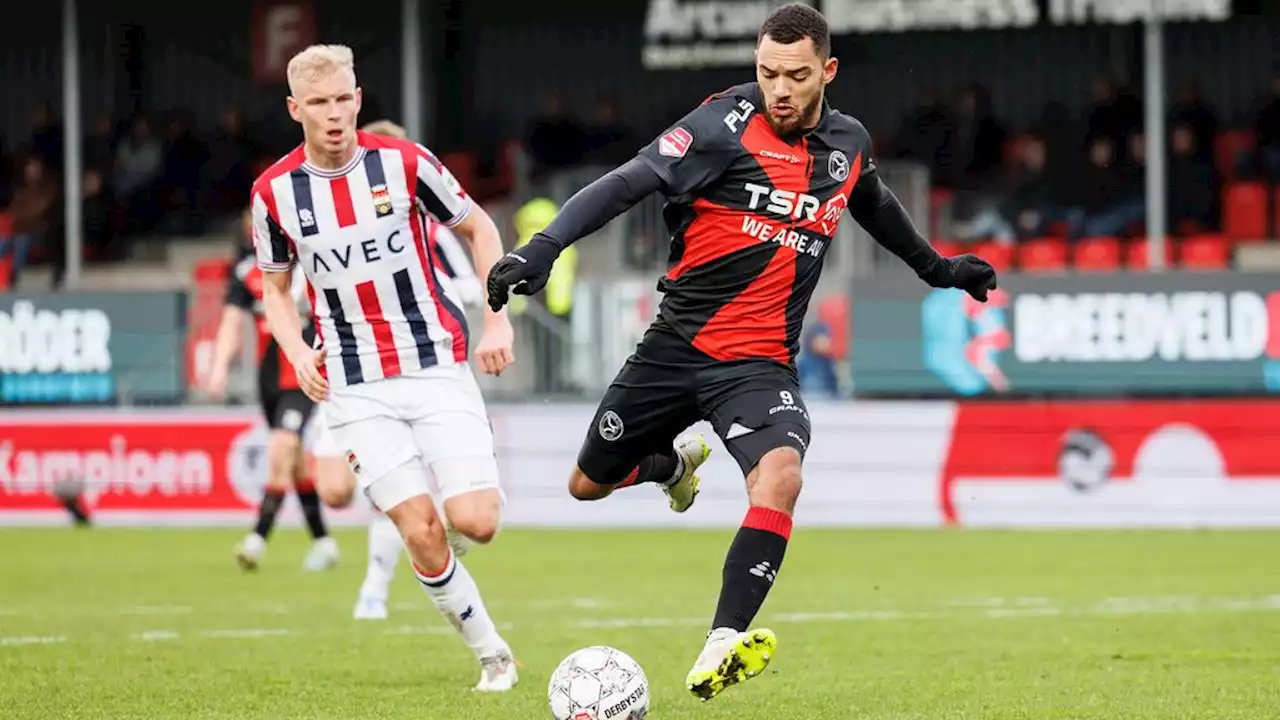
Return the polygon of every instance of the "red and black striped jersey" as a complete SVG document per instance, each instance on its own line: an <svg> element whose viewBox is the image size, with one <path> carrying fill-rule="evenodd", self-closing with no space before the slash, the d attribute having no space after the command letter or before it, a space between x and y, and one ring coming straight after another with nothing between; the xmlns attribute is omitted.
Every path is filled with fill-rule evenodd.
<svg viewBox="0 0 1280 720"><path fill-rule="evenodd" d="M824 104L817 127L790 142L776 135L767 119L759 86L753 81L714 95L644 148L638 155L663 178L668 203L663 213L673 237L668 271L658 286L664 294L660 313L665 322L707 355L722 360L765 358L791 365L797 354L802 323L822 268L823 259L863 174L873 171L870 136L860 122Z"/></svg>

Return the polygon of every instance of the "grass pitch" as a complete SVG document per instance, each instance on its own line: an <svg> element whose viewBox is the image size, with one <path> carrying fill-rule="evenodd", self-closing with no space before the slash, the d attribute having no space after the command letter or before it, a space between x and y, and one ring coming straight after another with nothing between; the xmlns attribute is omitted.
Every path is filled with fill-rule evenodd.
<svg viewBox="0 0 1280 720"><path fill-rule="evenodd" d="M0 716L14 720L32 718L266 718L546 719L546 681L561 657L586 644L612 644L633 655L647 671L652 691L652 718L775 718L897 720L1140 720L1150 718L1262 720L1280 715L1280 532L959 532L797 531L760 623L779 633L779 653L769 673L704 704L685 693L682 680L697 653L718 592L720 565L733 532L556 532L508 530L492 545L465 558L524 667L518 690L502 697L472 694L479 667L412 580L404 563L392 591L392 619L358 623L349 617L364 567L364 533L342 531L343 562L334 572L307 575L300 568L306 538L300 530L279 530L260 573L243 575L230 557L237 531L99 530L0 530Z"/></svg>

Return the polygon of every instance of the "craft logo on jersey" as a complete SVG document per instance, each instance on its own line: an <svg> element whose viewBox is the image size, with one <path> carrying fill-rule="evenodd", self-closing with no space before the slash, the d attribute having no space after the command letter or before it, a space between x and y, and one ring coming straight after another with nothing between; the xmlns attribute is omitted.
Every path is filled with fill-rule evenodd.
<svg viewBox="0 0 1280 720"><path fill-rule="evenodd" d="M1012 345L1007 315L1009 299L1005 292L998 290L991 293L986 304L980 303L962 291L951 289L939 289L931 292L921 304L922 342L925 366L954 391L967 397L987 391L1008 392L1009 382L1000 367L1000 355Z"/></svg>
<svg viewBox="0 0 1280 720"><path fill-rule="evenodd" d="M381 218L392 214L393 208L391 197L386 184L379 184L371 187L371 192L376 212L377 217Z"/></svg>
<svg viewBox="0 0 1280 720"><path fill-rule="evenodd" d="M676 158L683 158L691 146L693 141L691 133L682 127L676 127L661 137L659 141L659 151L661 155Z"/></svg>
<svg viewBox="0 0 1280 720"><path fill-rule="evenodd" d="M842 182L849 176L850 168L849 162L847 156L842 152L838 150L833 150L829 156L828 163L828 172L832 179L838 182Z"/></svg>

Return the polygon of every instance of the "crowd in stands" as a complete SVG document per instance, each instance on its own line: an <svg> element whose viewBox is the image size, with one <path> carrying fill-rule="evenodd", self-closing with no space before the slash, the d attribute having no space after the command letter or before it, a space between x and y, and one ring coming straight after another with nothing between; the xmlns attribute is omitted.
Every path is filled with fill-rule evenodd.
<svg viewBox="0 0 1280 720"><path fill-rule="evenodd" d="M999 256L1013 258L1021 248L1056 247L1051 254L1070 255L1073 248L1095 248L1102 237L1130 258L1138 258L1145 229L1145 145L1142 104L1134 94L1104 77L1095 82L1093 104L1078 114L1062 104L1050 104L1030 128L1009 128L981 86L966 87L953 101L926 96L892 135L878 141L878 156L917 161L929 169L934 189L932 234L942 245L984 242ZM214 223L240 212L255 174L275 155L255 142L241 113L232 107L210 128L200 128L186 112L93 121L84 140L83 215L87 259L108 261L128 257L132 242L153 234L168 237L205 234ZM1198 242L1206 237L1225 237L1222 243L1276 236L1275 185L1280 183L1280 73L1246 116L1223 121L1192 84L1179 89L1168 115L1168 227L1172 235ZM627 159L646 138L622 121L615 102L601 97L589 122L573 117L564 94L553 94L529 126L521 142L500 144L500 149L443 158L462 182L482 199L500 196L511 189L515 144L528 156L532 182L585 163L612 165ZM35 108L30 137L0 150L0 208L0 288L8 283L26 258L47 259L59 272L64 231L62 191L63 134L57 119L47 106Z"/></svg>

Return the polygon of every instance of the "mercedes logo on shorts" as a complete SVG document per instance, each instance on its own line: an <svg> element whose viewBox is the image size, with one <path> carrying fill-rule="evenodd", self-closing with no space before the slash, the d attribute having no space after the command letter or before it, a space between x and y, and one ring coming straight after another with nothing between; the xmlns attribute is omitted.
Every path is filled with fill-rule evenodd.
<svg viewBox="0 0 1280 720"><path fill-rule="evenodd" d="M624 425L621 419L616 412L612 410L608 410L602 416L599 422L598 429L600 435L604 440L612 442L620 438L624 432Z"/></svg>
<svg viewBox="0 0 1280 720"><path fill-rule="evenodd" d="M850 171L849 164L847 157L844 153L838 150L833 150L829 156L828 165L828 171L831 178L838 182L843 182L848 176Z"/></svg>

